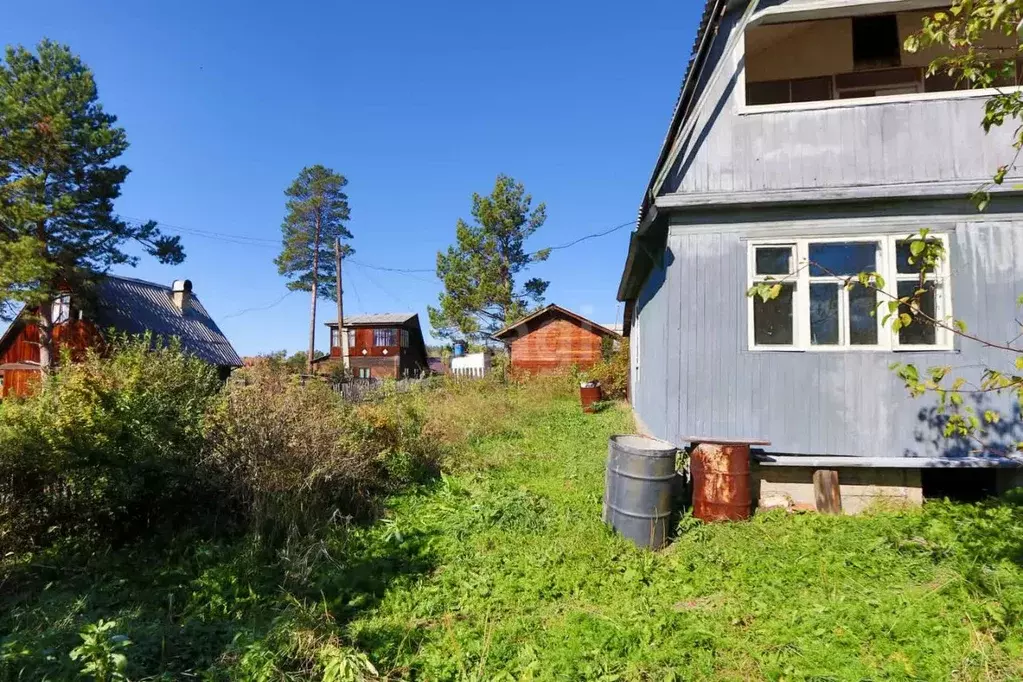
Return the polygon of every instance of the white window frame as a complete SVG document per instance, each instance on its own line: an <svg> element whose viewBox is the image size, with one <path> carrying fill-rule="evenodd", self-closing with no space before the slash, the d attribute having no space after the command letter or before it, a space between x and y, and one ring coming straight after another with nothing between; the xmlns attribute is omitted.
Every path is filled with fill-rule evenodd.
<svg viewBox="0 0 1023 682"><path fill-rule="evenodd" d="M756 239L747 241L747 288L769 279L796 283L793 298L793 343L789 345L759 345L755 343L754 314L754 297L747 295L747 349L758 352L845 352L954 351L954 335L950 330L936 327L936 344L900 344L897 332L881 322L888 313L887 302L897 299L897 281L918 280L919 274L897 274L896 248L897 242L910 240L908 233L893 234L853 235L780 239ZM879 307L875 316L878 327L878 343L874 345L848 345L848 293L839 293L840 336L839 345L812 345L810 330L810 298L809 291L811 280L819 282L828 278L811 278L808 265L810 243L874 242L878 244L877 271L885 281L884 294L879 294ZM937 320L952 319L951 280L949 258L949 240L947 234L933 233L927 239L941 240L946 254L940 263L937 271L928 275L927 279L941 282L935 301ZM793 266L796 272L789 275L757 275L755 258L757 247L793 247L795 260Z"/></svg>

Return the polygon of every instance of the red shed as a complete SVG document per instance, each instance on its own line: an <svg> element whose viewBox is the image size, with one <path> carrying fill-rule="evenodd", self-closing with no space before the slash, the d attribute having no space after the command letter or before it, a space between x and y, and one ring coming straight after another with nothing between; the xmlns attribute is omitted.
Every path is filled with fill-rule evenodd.
<svg viewBox="0 0 1023 682"><path fill-rule="evenodd" d="M544 308L495 333L492 338L503 342L509 350L511 369L535 374L552 373L571 368L588 369L601 360L603 339L620 340L620 335L575 313L551 303Z"/></svg>

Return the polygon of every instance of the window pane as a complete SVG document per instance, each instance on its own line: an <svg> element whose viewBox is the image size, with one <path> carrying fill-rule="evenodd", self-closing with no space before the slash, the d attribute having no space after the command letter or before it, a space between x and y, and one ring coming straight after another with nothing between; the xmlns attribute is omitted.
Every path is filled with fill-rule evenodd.
<svg viewBox="0 0 1023 682"><path fill-rule="evenodd" d="M827 100L832 99L832 78L829 76L821 77L797 79L791 81L792 102L803 102Z"/></svg>
<svg viewBox="0 0 1023 682"><path fill-rule="evenodd" d="M783 282L781 291L778 297L765 302L759 297L754 297L754 340L756 345L791 345L793 341L793 302L794 284Z"/></svg>
<svg viewBox="0 0 1023 682"><path fill-rule="evenodd" d="M922 269L920 263L910 263L912 241L920 241L918 240L899 240L896 245L896 250L897 272L904 274L918 274ZM933 244L935 240L927 240Z"/></svg>
<svg viewBox="0 0 1023 682"><path fill-rule="evenodd" d="M786 103L790 101L789 80L779 80L781 81L759 82L747 82L746 87L746 103L749 105L756 105Z"/></svg>
<svg viewBox="0 0 1023 682"><path fill-rule="evenodd" d="M845 276L852 275L865 271L871 272L876 271L876 242L850 242L846 243L811 243L809 246L810 276L829 276L834 275Z"/></svg>
<svg viewBox="0 0 1023 682"><path fill-rule="evenodd" d="M876 313L877 292L871 288L856 284L849 292L849 342L853 345L876 345L878 341L878 333Z"/></svg>
<svg viewBox="0 0 1023 682"><path fill-rule="evenodd" d="M834 283L827 284L810 284L810 329L812 345L835 345L839 343L839 323L838 300L839 285Z"/></svg>
<svg viewBox="0 0 1023 682"><path fill-rule="evenodd" d="M900 305L899 314L908 313L914 318L910 325L899 330L899 343L906 345L914 344L925 345L936 345L936 330L934 326L921 317L908 305ZM924 286L925 292L919 296L916 302L919 307L920 312L932 318L936 318L936 298L935 283L927 282ZM898 298L912 297L919 285L918 281L900 281L898 285Z"/></svg>
<svg viewBox="0 0 1023 682"><path fill-rule="evenodd" d="M374 346L393 346L397 345L397 341L396 330L392 329L374 329Z"/></svg>
<svg viewBox="0 0 1023 682"><path fill-rule="evenodd" d="M755 251L756 270L756 274L761 275L767 275L790 274L792 271L792 248L787 246L782 247L757 247Z"/></svg>
<svg viewBox="0 0 1023 682"><path fill-rule="evenodd" d="M853 55L854 65L858 68L864 68L886 66L896 66L900 64L901 50L897 20L894 14L857 17L852 18Z"/></svg>

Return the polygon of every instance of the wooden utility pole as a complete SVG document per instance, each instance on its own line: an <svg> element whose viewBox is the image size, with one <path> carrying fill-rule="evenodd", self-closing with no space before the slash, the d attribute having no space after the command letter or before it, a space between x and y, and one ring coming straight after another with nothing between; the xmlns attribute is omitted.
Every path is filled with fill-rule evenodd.
<svg viewBox="0 0 1023 682"><path fill-rule="evenodd" d="M340 344L342 359L342 363L345 370L349 370L349 360L347 338L344 326L343 309L342 263L341 243L340 238L335 238L335 245L336 271L336 287L337 309L338 333L338 343Z"/></svg>

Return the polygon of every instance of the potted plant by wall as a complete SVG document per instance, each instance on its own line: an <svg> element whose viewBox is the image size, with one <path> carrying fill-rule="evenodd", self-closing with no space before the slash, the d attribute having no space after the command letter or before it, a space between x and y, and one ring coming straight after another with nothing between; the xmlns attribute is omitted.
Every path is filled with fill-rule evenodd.
<svg viewBox="0 0 1023 682"><path fill-rule="evenodd" d="M602 391L600 382L594 379L587 379L580 382L580 396L582 408L584 413L593 413L595 409L594 405L602 400Z"/></svg>

